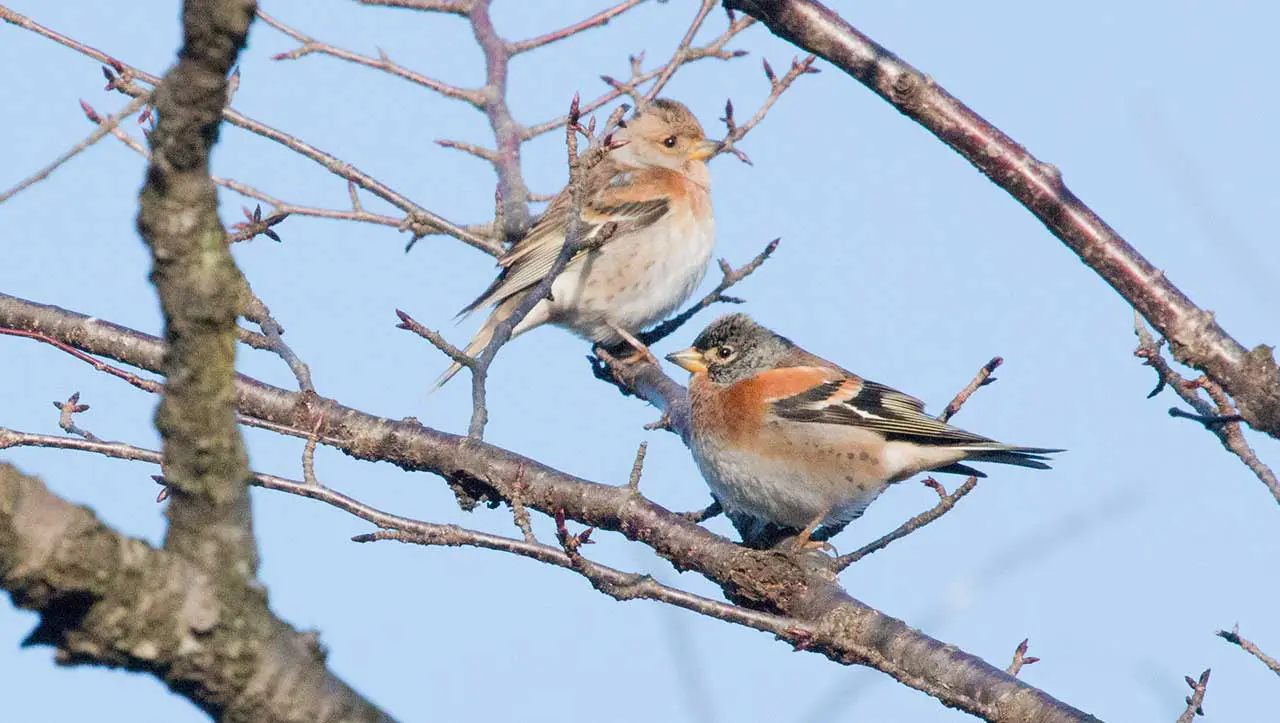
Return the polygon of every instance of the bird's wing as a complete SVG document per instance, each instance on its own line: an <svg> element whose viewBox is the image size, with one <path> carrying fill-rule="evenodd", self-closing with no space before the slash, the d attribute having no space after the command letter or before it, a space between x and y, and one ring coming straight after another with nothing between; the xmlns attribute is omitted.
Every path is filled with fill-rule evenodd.
<svg viewBox="0 0 1280 723"><path fill-rule="evenodd" d="M606 161L597 166L603 173L593 173L588 180L588 194L581 213L584 237L589 249L595 249L624 234L634 233L652 225L667 215L672 203L672 184L652 172L621 170ZM464 314L484 305L498 303L540 282L552 268L565 243L565 231L571 208L570 192L566 189L559 194L533 228L498 262L503 269L499 276L483 294L459 313ZM589 252L583 249L570 263Z"/></svg>
<svg viewBox="0 0 1280 723"><path fill-rule="evenodd" d="M772 412L776 417L793 421L847 425L868 429L882 434L890 441L905 441L933 445L997 444L992 440L954 427L925 414L923 402L885 385L860 379L854 376L840 376L819 383L804 391L773 401Z"/></svg>

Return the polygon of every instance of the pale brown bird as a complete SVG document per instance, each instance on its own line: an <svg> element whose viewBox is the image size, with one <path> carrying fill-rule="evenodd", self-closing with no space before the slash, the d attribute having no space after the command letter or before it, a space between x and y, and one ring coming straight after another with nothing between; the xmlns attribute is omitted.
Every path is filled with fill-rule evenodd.
<svg viewBox="0 0 1280 723"><path fill-rule="evenodd" d="M582 217L586 239L606 235L600 246L578 253L553 283L550 298L540 301L514 329L513 337L543 324L559 325L593 342L611 346L625 341L619 330L633 335L667 317L686 301L703 278L714 243L714 225L706 161L718 150L719 143L707 139L699 122L682 103L658 98L639 110L614 133L615 148L587 172ZM571 200L568 188L561 191L529 233L498 261L502 269L494 283L459 315L467 314L484 305L496 307L464 351L474 357L488 344L496 328L549 272L564 245ZM441 386L462 367L455 363L436 382Z"/></svg>

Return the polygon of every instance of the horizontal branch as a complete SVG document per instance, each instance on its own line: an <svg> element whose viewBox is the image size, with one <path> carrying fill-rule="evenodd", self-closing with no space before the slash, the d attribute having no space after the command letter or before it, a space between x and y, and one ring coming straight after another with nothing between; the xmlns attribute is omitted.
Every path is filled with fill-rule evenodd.
<svg viewBox="0 0 1280 723"><path fill-rule="evenodd" d="M386 461L408 470L437 473L476 500L499 502L518 494L523 505L551 516L561 513L584 525L618 533L649 546L679 569L695 571L719 585L732 603L801 620L814 632L802 647L842 663L868 665L956 707L992 721L1040 721L1047 723L1096 720L969 654L934 639L848 596L827 567L812 570L789 556L743 548L643 498L625 485L614 487L574 477L517 454L483 442L430 429L413 420L394 420L367 414L322 397L292 392L242 376L237 380L237 407L241 413L273 423L303 439L311 436L358 459ZM21 329L38 328L42 333L81 350L145 369L158 369L164 346L159 339L72 312L0 294L0 326ZM655 363L636 364L665 377Z"/></svg>

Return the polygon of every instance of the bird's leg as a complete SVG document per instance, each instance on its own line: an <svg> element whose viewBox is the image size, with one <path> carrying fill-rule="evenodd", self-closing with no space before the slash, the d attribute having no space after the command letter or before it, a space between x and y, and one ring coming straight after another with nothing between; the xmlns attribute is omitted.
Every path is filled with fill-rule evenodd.
<svg viewBox="0 0 1280 723"><path fill-rule="evenodd" d="M793 554L799 554L813 550L819 550L834 552L836 548L824 539L820 540L813 539L813 534L829 514L829 510L825 510L817 516L798 534L788 542L789 551Z"/></svg>
<svg viewBox="0 0 1280 723"><path fill-rule="evenodd" d="M630 346L637 353L630 356L619 358L618 361L625 364L632 364L640 362L648 362L658 366L659 363L657 359L648 348L645 344L640 341L631 333L614 324L609 324L610 328Z"/></svg>

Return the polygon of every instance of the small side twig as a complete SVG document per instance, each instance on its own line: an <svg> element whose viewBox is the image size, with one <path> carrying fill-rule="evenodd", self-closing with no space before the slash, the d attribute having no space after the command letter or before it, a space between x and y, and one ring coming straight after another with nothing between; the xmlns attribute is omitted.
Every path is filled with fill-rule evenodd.
<svg viewBox="0 0 1280 723"><path fill-rule="evenodd" d="M948 422L960 409L965 402L980 388L996 381L991 375L1003 362L1002 357L996 356L986 363L979 371L972 381L949 402L937 419L942 422Z"/></svg>
<svg viewBox="0 0 1280 723"><path fill-rule="evenodd" d="M977 478L971 476L952 493L947 494L943 486L931 477L923 480L923 484L935 490L939 496L939 502L932 508L912 518L891 532L852 552L836 558L834 564L836 570L841 571L868 555L883 549L893 542L936 520L954 507L959 500L973 490L977 482Z"/></svg>
<svg viewBox="0 0 1280 723"><path fill-rule="evenodd" d="M628 484L629 488L638 493L639 487L639 483L642 475L644 462L647 451L648 441L642 441L638 447L629 477Z"/></svg>
<svg viewBox="0 0 1280 723"><path fill-rule="evenodd" d="M821 72L813 66L817 56L811 54L803 60L793 59L790 69L781 78L777 77L767 60L762 61L765 74L771 85L771 90L769 95L749 120L740 125L735 120L732 100L726 100L725 115L721 120L725 124L727 133L716 154L730 153L746 164L753 165L748 156L735 145L763 120L782 94L802 75Z"/></svg>
<svg viewBox="0 0 1280 723"><path fill-rule="evenodd" d="M645 95L646 100L652 100L656 98L682 64L685 57L690 51L693 41L708 15L717 3L717 0L702 0L701 4L687 31L674 52L671 60L659 75Z"/></svg>
<svg viewBox="0 0 1280 723"><path fill-rule="evenodd" d="M453 361L469 369L474 369L477 362L475 358L468 355L462 350L451 344L439 333L424 326L402 310L396 308L395 312L402 322L395 327L410 331L425 339Z"/></svg>
<svg viewBox="0 0 1280 723"><path fill-rule="evenodd" d="M1011 664L1006 670L1008 674L1016 677L1024 666L1033 664L1039 662L1040 658L1026 655L1029 645L1029 639L1024 639L1016 648Z"/></svg>
<svg viewBox="0 0 1280 723"><path fill-rule="evenodd" d="M525 472L525 466L522 461L517 470L516 479L512 486L509 498L515 524L522 533L524 540L531 543L536 543L537 539L533 531L530 516L523 502L522 496L525 486L523 481Z"/></svg>
<svg viewBox="0 0 1280 723"><path fill-rule="evenodd" d="M287 365L297 381L301 391L316 392L309 367L282 338L284 329L272 315L269 308L252 290L246 280L243 285L243 307L241 311L242 316L259 327L268 343L268 350L280 357Z"/></svg>
<svg viewBox="0 0 1280 723"><path fill-rule="evenodd" d="M50 176L53 172L80 153L99 141L119 125L120 121L132 115L149 102L151 98L150 93L134 98L119 112L102 120L85 102L81 101L82 110L98 123L98 127L86 138L33 174L11 188L0 193L0 203L5 202L17 194Z"/></svg>
<svg viewBox="0 0 1280 723"><path fill-rule="evenodd" d="M1239 635L1239 627L1237 623L1231 631L1219 630L1216 635L1233 644L1238 646L1255 657L1274 673L1280 676L1280 662L1265 653L1255 644Z"/></svg>
<svg viewBox="0 0 1280 723"><path fill-rule="evenodd" d="M1206 376L1193 380L1185 378L1173 369L1161 352L1165 340L1156 341L1148 329L1143 317L1135 311L1134 329L1140 343L1133 353L1156 371L1158 379L1157 385L1147 398L1153 397L1167 387L1194 409L1194 414L1174 407L1169 409L1170 416L1195 420L1218 438L1223 447L1240 459L1245 465L1266 487L1276 501L1280 504L1280 480L1269 466L1262 462L1246 439L1240 424L1242 420L1229 396L1221 386ZM1203 388L1210 400L1204 399L1198 392Z"/></svg>
<svg viewBox="0 0 1280 723"><path fill-rule="evenodd" d="M80 404L80 392L76 391L70 396L66 402L53 402L54 407L59 409L59 427L65 431L93 442L103 441L90 432L76 425L72 415L90 410L90 404Z"/></svg>
<svg viewBox="0 0 1280 723"><path fill-rule="evenodd" d="M616 5L601 11L583 20L561 29L532 38L507 44L508 53L514 55L532 50L567 38L589 29L605 25L614 18L644 2L644 0L625 0Z"/></svg>
<svg viewBox="0 0 1280 723"><path fill-rule="evenodd" d="M775 238L766 246L764 250L747 263L736 269L732 268L724 258L718 261L722 275L722 279L713 290L678 315L661 323L647 332L638 335L638 339L646 346L650 346L672 334L699 312L716 303L741 304L743 300L724 293L757 270L777 249L781 238Z"/></svg>
<svg viewBox="0 0 1280 723"><path fill-rule="evenodd" d="M1211 670L1207 669L1200 675L1198 680L1186 675L1185 680L1192 690L1193 694L1185 698L1187 706L1185 710L1177 719L1176 723L1192 723L1195 717L1205 715L1202 706Z"/></svg>

